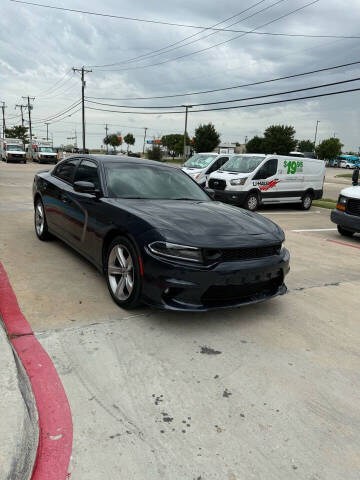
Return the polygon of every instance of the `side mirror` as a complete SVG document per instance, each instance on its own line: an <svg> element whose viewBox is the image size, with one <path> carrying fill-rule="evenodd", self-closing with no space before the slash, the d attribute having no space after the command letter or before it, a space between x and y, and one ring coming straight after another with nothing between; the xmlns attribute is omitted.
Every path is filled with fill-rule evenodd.
<svg viewBox="0 0 360 480"><path fill-rule="evenodd" d="M352 177L352 184L353 186L357 186L358 185L359 173L359 169L358 167L354 169Z"/></svg>
<svg viewBox="0 0 360 480"><path fill-rule="evenodd" d="M95 183L84 181L77 181L75 182L74 183L74 189L76 192L83 193L91 194L97 196L98 196L99 192L96 188L94 184Z"/></svg>

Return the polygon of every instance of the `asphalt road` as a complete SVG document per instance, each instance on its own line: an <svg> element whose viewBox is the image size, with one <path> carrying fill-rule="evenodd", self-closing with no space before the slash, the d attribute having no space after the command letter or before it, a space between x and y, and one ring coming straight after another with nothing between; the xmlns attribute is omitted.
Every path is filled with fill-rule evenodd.
<svg viewBox="0 0 360 480"><path fill-rule="evenodd" d="M358 395L360 388L359 339L360 236L344 240L329 219L329 210L313 208L308 212L287 208L266 208L259 212L280 224L286 233L286 244L291 254L291 271L287 279L289 294L266 303L239 309L201 314L163 313L145 308L130 312L119 309L111 300L102 277L91 265L59 241L39 242L34 235L31 190L32 177L39 165L8 165L0 163L0 244L1 258L24 313L57 367L71 404L74 426L74 447L70 472L73 478L85 480L114 478L188 480L226 479L303 480L357 480L360 469L360 405ZM334 184L330 176L326 182Z"/></svg>

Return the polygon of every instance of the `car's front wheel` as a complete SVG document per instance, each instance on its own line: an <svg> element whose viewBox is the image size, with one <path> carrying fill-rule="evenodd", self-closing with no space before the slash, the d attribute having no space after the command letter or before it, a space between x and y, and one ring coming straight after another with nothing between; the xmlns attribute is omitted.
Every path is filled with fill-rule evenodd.
<svg viewBox="0 0 360 480"><path fill-rule="evenodd" d="M301 203L301 209L306 211L310 209L312 205L313 197L311 193L309 192L307 192L303 197Z"/></svg>
<svg viewBox="0 0 360 480"><path fill-rule="evenodd" d="M142 287L142 277L139 258L135 248L131 242L125 237L118 236L112 241L107 251L106 264L106 278L109 291L114 301L121 307L127 309L136 308L140 303L140 298Z"/></svg>
<svg viewBox="0 0 360 480"><path fill-rule="evenodd" d="M35 231L37 236L41 241L45 241L51 238L51 234L49 233L46 218L45 211L43 203L41 199L37 199L35 203L34 221L35 227Z"/></svg>
<svg viewBox="0 0 360 480"><path fill-rule="evenodd" d="M337 227L339 233L343 236L348 237L352 237L354 234L354 232L348 230L339 225Z"/></svg>
<svg viewBox="0 0 360 480"><path fill-rule="evenodd" d="M258 195L254 192L251 192L247 197L244 205L247 210L251 211L255 211L258 209L259 205L259 199Z"/></svg>

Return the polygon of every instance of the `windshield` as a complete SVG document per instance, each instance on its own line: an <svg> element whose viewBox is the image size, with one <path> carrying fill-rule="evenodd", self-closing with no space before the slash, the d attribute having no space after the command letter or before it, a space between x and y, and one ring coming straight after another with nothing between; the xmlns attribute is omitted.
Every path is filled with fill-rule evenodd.
<svg viewBox="0 0 360 480"><path fill-rule="evenodd" d="M185 162L184 166L188 168L197 168L201 169L205 168L215 159L217 155L203 155L197 154L188 159L187 162Z"/></svg>
<svg viewBox="0 0 360 480"><path fill-rule="evenodd" d="M39 152L45 152L54 153L53 148L51 147L39 147Z"/></svg>
<svg viewBox="0 0 360 480"><path fill-rule="evenodd" d="M255 170L265 158L264 156L250 156L238 155L233 157L220 168L221 171L228 171L242 173L249 173Z"/></svg>
<svg viewBox="0 0 360 480"><path fill-rule="evenodd" d="M7 145L6 148L7 151L23 151L23 148L21 146L17 145Z"/></svg>
<svg viewBox="0 0 360 480"><path fill-rule="evenodd" d="M208 195L187 175L180 169L149 166L140 164L123 164L121 165L112 163L105 165L109 197L116 198L166 199L178 199L202 201L211 201Z"/></svg>

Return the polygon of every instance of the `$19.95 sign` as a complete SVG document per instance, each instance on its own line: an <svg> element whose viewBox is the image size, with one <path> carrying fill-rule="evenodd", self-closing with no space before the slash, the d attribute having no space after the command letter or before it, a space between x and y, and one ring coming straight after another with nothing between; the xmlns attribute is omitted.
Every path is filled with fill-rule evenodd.
<svg viewBox="0 0 360 480"><path fill-rule="evenodd" d="M287 174L294 174L298 172L302 172L303 170L303 162L301 161L287 161L285 160L283 165L284 165L285 168L287 168Z"/></svg>

